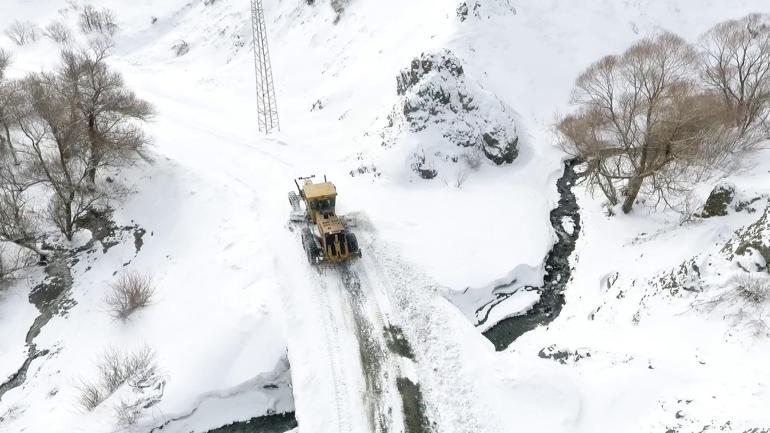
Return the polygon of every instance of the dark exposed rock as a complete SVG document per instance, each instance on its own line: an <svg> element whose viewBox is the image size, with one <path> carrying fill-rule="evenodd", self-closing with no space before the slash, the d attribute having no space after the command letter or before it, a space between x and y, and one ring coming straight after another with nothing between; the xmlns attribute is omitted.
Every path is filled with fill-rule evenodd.
<svg viewBox="0 0 770 433"><path fill-rule="evenodd" d="M452 76L459 79L463 76L464 72L463 68L458 59L451 54L451 52L445 51L444 53L438 54L424 54L419 58L412 59L411 68L402 70L397 78L397 91L398 95L404 95L410 90L417 86L426 75L435 70L438 73L447 72Z"/></svg>
<svg viewBox="0 0 770 433"><path fill-rule="evenodd" d="M746 256L755 252L763 259L764 263L756 263L757 268L770 271L770 204L765 209L761 217L754 223L738 231L736 235L737 243L735 246L734 253L740 256Z"/></svg>
<svg viewBox="0 0 770 433"><path fill-rule="evenodd" d="M571 350L559 349L556 345L552 345L539 350L538 356L543 359L549 359L557 362L563 365L570 363L576 363L582 359L591 357L591 353L586 350Z"/></svg>
<svg viewBox="0 0 770 433"><path fill-rule="evenodd" d="M733 201L735 197L735 187L728 185L717 185L712 191L707 199L702 212L698 215L702 218L708 218L718 216L727 216L729 206Z"/></svg>
<svg viewBox="0 0 770 433"><path fill-rule="evenodd" d="M498 165L501 165L505 163L512 163L518 155L518 142L519 138L515 137L512 141L501 143L498 132L496 129L495 131L484 133L483 138L485 144L482 149L486 157Z"/></svg>

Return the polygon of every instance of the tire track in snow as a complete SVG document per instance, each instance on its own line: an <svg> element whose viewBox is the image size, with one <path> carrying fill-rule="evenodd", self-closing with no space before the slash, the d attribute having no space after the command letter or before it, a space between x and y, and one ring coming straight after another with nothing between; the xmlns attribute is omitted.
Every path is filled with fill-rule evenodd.
<svg viewBox="0 0 770 433"><path fill-rule="evenodd" d="M388 354L383 333L386 329L385 322L382 312L383 306L365 291L360 275L363 269L353 264L346 264L339 267L341 280L348 293L354 316L363 376L367 391L365 400L371 431L381 433L396 431L396 425L395 414L400 413L400 407L395 407L397 403L395 385L392 378L398 376L397 368Z"/></svg>
<svg viewBox="0 0 770 433"><path fill-rule="evenodd" d="M344 373L341 368L339 356L343 353L339 339L339 328L335 322L334 312L332 308L329 294L328 287L321 277L320 292L321 304L325 316L323 321L324 335L327 349L326 353L329 366L331 370L332 383L335 395L335 405L337 417L337 431L342 432L354 432L349 418L348 411L342 406L343 402L347 402L349 398L346 381L344 379Z"/></svg>
<svg viewBox="0 0 770 433"><path fill-rule="evenodd" d="M363 245L369 253L362 263L381 286L377 289L390 299L394 309L394 321L401 325L414 351L417 374L430 426L423 426L423 431L432 431L444 433L487 432L502 431L494 422L491 413L477 404L481 394L476 385L463 374L464 368L460 344L455 337L450 321L446 320L447 312L439 303L442 299L435 289L435 283L413 268L376 239L376 232L368 236L361 236L365 241Z"/></svg>

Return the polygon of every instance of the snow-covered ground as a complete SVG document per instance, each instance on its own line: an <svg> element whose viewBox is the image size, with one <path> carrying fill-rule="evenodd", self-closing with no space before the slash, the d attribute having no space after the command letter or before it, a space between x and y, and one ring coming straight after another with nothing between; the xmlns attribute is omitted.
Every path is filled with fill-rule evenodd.
<svg viewBox="0 0 770 433"><path fill-rule="evenodd" d="M759 152L754 166L730 179L742 201L760 196L755 213L743 212L682 225L676 215L639 211L630 216L605 217L599 201L578 190L583 223L563 312L552 324L525 334L505 351L496 352L471 319L472 308L500 284L537 285L543 276L543 260L555 239L549 220L563 157L550 130L556 113L568 110L569 91L578 72L602 55L622 51L631 41L662 27L692 40L716 22L769 9L763 0L583 1L468 0L468 18L458 19L459 0L351 0L339 20L327 1L264 1L283 132L267 137L256 132L248 1L101 1L92 4L113 8L119 21L111 63L138 94L154 104L158 114L149 127L154 161L123 171L119 180L136 191L115 209L116 223L144 227L143 247L137 253L132 237L102 254L101 249L73 266L72 308L52 318L33 342L50 353L33 361L24 384L7 392L0 401L0 432L117 432L112 406L120 395L86 414L77 407L78 382L96 375L95 360L106 347L153 347L165 381L161 402L147 411L136 430L144 432L168 422L163 431L198 432L273 412L295 411L301 432L405 431L398 377L420 384L427 417L439 432L579 432L736 431L770 427L770 375L765 364L770 351L767 336L755 336L727 305L707 311L693 306L730 286L712 274L706 292L672 294L651 281L699 254L717 253L738 228L754 223L762 214L770 188L770 156ZM483 159L479 169L448 165L427 182L410 170L412 152L429 144L421 134L402 131L393 145L382 147L382 132L400 100L395 78L419 56L447 49L457 56L474 95L492 95L509 109L519 136L519 156L501 167ZM340 211L357 214L364 258L350 268L361 290L351 290L351 277L309 269L296 233L290 230L286 194L296 176L325 173L338 186ZM26 357L25 334L38 313L26 296L42 276L38 271L0 291L0 382L15 372ZM156 301L126 323L114 320L104 307L103 296L116 271L125 269L151 273L159 291ZM76 13L67 1L9 0L0 5L0 29L19 18L43 26L57 18L75 27ZM23 48L0 42L15 53L13 77L54 66L58 47L44 38ZM528 292L510 298L491 316L499 318L528 308L537 300ZM401 329L411 348L411 357L391 351L385 327ZM181 39L189 43L190 53L177 58L171 47ZM362 166L375 166L379 174L349 175ZM723 274L738 275L733 262L726 261ZM703 202L712 185L704 185L698 197ZM455 183L461 170L468 176L459 188ZM373 347L374 361L361 355Z"/></svg>

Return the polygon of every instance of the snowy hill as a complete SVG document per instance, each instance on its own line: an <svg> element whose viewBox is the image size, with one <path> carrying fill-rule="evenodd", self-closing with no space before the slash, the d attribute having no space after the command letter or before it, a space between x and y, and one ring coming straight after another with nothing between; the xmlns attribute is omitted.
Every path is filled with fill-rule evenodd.
<svg viewBox="0 0 770 433"><path fill-rule="evenodd" d="M770 426L769 344L762 310L729 300L746 270L766 279L770 155L759 151L751 168L717 181L734 186L735 197L723 215L681 223L679 215L642 208L630 216L607 217L600 200L574 185L581 222L566 218L556 227L550 219L563 194L557 188L565 158L551 130L556 113L569 111L569 92L578 73L602 55L620 52L638 38L663 27L692 40L719 21L770 10L763 0L584 1L451 0L264 1L283 132L266 137L256 132L249 8L248 1L94 1L94 6L112 8L118 21L110 63L136 92L154 105L158 115L147 128L154 141L147 160L120 172L115 180L134 191L113 210L114 231L82 230L73 241L65 269L34 268L0 290L0 432L203 432L254 418L275 424L264 431L286 431L286 421L264 416L292 412L300 432L553 432L766 431ZM340 211L355 216L364 258L347 268L319 273L308 266L296 230L289 224L286 197L296 176L325 174L338 186ZM97 376L100 356L108 348L132 349L147 346L156 353L159 372L152 388L139 396L125 385L91 412L79 408L80 384ZM558 314L500 351L482 334L507 317L520 316L539 302L550 250L566 234L578 240L570 257L557 257L572 267ZM125 322L113 319L103 302L107 288L124 270L150 274L157 289L156 301ZM0 6L0 29L19 19L43 27L57 19L75 32L80 3L10 0ZM60 46L45 38L19 48L0 36L0 46L13 52L12 78L55 66ZM119 426L114 407L131 398L149 402L134 427ZM702 206L714 185L703 184L695 199ZM181 40L190 50L177 56Z"/></svg>

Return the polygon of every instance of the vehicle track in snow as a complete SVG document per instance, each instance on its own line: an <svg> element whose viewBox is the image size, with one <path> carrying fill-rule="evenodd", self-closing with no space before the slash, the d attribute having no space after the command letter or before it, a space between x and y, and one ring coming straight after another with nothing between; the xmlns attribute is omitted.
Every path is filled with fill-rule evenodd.
<svg viewBox="0 0 770 433"><path fill-rule="evenodd" d="M339 327L337 324L337 320L334 315L335 311L332 307L328 285L321 279L321 283L316 293L320 299L319 304L324 315L324 319L322 325L327 349L326 356L331 373L332 384L335 396L335 403L337 426L337 431L342 432L354 432L350 419L349 410L343 406L349 399L348 385L344 379L343 360L339 358L345 353L341 347Z"/></svg>
<svg viewBox="0 0 770 433"><path fill-rule="evenodd" d="M393 415L400 412L400 407L394 407L393 388L389 384L389 380L393 375L391 371L394 367L386 351L386 346L382 332L385 328L380 307L363 289L359 275L360 269L354 264L346 264L339 267L338 271L349 296L354 316L363 377L366 388L365 403L371 431L379 433L390 432L393 424Z"/></svg>
<svg viewBox="0 0 770 433"><path fill-rule="evenodd" d="M444 305L435 283L403 260L385 243L377 239L376 234L373 230L369 235L361 236L364 256L359 265L366 269L372 286L371 290L389 298L392 308L391 323L400 326L411 350L412 360L408 365L413 369L407 377L402 377L399 390L415 395L402 394L405 408L412 406L406 421L408 433L439 432L443 433L490 432L502 431L495 424L488 410L479 406L481 392L464 372L461 350L450 321L446 320L450 305Z"/></svg>
<svg viewBox="0 0 770 433"><path fill-rule="evenodd" d="M358 416L364 415L366 432L379 433L417 433L417 430L406 430L403 415L403 407L397 381L401 376L398 353L393 353L387 331L394 326L389 319L389 298L381 293L374 293L366 268L356 261L335 266L321 265L308 272L311 282L312 302L316 305L322 323L318 324L323 334L324 344L318 355L327 365L318 372L329 371L330 378L323 383L333 395L336 425L331 431L361 433ZM298 417L302 426L302 413L298 412ZM359 405L364 414L358 414Z"/></svg>

